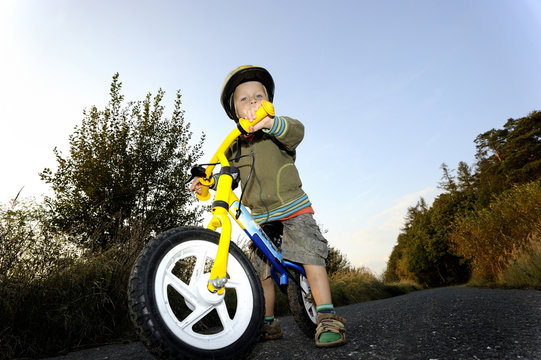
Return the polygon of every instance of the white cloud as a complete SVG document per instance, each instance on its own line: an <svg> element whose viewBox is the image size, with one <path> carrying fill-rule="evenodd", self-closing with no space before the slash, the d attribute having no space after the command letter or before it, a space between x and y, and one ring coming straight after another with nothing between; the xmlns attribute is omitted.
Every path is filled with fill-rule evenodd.
<svg viewBox="0 0 541 360"><path fill-rule="evenodd" d="M338 233L332 231L329 237L331 244L343 252L354 266L365 266L369 268L377 274L382 273L385 268L388 257L391 253L392 249L396 243L397 237L404 223L404 218L409 207L415 205L421 196L426 199L427 203L431 203L433 198L438 194L438 188L430 187L402 196L393 204L387 208L378 211L373 215L364 217L358 215L352 223L356 226L350 226L346 228L342 228Z"/></svg>

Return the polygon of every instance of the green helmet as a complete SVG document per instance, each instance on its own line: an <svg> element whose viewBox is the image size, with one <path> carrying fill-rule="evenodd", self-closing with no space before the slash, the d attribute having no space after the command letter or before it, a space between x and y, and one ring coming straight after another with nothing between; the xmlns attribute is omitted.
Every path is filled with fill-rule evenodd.
<svg viewBox="0 0 541 360"><path fill-rule="evenodd" d="M263 84L266 90L270 102L273 102L274 90L274 82L269 72L265 68L249 65L245 65L237 68L228 74L223 85L221 93L221 103L227 115L232 119L236 121L238 120L234 106L233 97L234 92L237 86L248 81L257 81Z"/></svg>

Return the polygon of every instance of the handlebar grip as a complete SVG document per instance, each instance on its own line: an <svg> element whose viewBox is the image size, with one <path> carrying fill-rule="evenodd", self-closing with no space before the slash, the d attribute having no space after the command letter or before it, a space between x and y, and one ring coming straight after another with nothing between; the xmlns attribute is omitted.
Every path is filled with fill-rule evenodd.
<svg viewBox="0 0 541 360"><path fill-rule="evenodd" d="M239 119L239 123L246 132L249 132L249 126L253 126L259 122L263 119L268 116L275 116L274 108L273 104L266 100L262 100L260 108L256 111L256 119L251 122L248 120L243 118Z"/></svg>
<svg viewBox="0 0 541 360"><path fill-rule="evenodd" d="M196 196L199 200L204 201L206 201L210 199L209 186L204 186L204 184L201 188L201 194L196 194Z"/></svg>
<svg viewBox="0 0 541 360"><path fill-rule="evenodd" d="M201 183L201 194L196 194L196 196L199 200L204 201L208 200L210 198L209 187L213 185L214 181L212 177L208 180L201 178L199 178L199 182Z"/></svg>

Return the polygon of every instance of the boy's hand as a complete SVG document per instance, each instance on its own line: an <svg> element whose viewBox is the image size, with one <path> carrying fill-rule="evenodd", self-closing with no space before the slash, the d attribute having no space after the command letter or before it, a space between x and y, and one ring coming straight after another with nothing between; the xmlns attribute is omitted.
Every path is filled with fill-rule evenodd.
<svg viewBox="0 0 541 360"><path fill-rule="evenodd" d="M190 187L190 192L194 193L201 195L201 191L202 185L199 180L199 177L194 177L194 179Z"/></svg>
<svg viewBox="0 0 541 360"><path fill-rule="evenodd" d="M274 117L271 117L267 116L259 122L253 126L249 126L249 132L252 133L257 131L261 129L271 129L274 123ZM256 113L259 107L261 107L261 103L260 103L256 106L252 107L249 111L249 112L245 118L251 122L256 119Z"/></svg>
<svg viewBox="0 0 541 360"><path fill-rule="evenodd" d="M267 116L259 122L253 126L250 126L249 128L249 132L252 133L257 131L261 129L271 129L274 123L274 118ZM252 121L251 119L250 122Z"/></svg>

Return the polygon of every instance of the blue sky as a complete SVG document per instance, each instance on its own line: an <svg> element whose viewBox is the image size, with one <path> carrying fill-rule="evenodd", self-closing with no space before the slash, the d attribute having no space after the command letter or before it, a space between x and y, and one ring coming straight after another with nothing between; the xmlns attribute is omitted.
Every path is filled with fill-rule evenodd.
<svg viewBox="0 0 541 360"><path fill-rule="evenodd" d="M203 130L207 135L205 150L208 159L232 125L219 105L219 93L225 75L243 63L264 66L273 74L277 87L274 101L277 113L300 119L306 126L305 139L298 149L297 164L319 221L327 231L329 243L342 251L355 266L365 266L381 274L400 230L407 208L423 197L429 202L437 195L443 161L455 169L459 161L474 162L475 136L493 128L501 128L508 118L519 118L541 108L541 1L526 0L276 1L264 3L236 1L134 1L2 0L0 4L0 147L3 173L0 200L4 204L24 186L22 197L38 197L49 190L37 175L43 168L57 165L52 151L55 146L68 154L68 137L82 120L82 110L93 105L104 108L113 74L119 71L126 100L138 100L162 87L166 92L166 113L169 117L176 90L181 90L186 118L197 138Z"/></svg>

